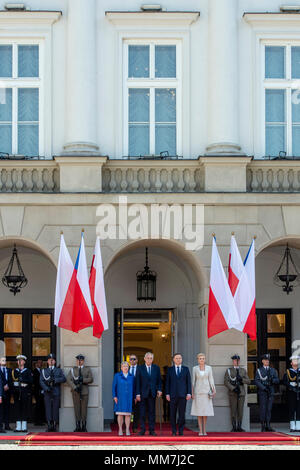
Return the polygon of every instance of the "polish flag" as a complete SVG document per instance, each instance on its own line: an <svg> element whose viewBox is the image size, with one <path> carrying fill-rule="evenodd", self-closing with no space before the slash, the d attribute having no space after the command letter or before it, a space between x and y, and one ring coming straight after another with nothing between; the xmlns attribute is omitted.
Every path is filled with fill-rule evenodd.
<svg viewBox="0 0 300 470"><path fill-rule="evenodd" d="M90 275L89 283L90 289L91 294L92 304L94 308L93 317L93 336L100 339L102 335L103 331L108 330L108 323L106 301L104 281L102 259L100 245L100 240L97 236L95 247L91 270Z"/></svg>
<svg viewBox="0 0 300 470"><path fill-rule="evenodd" d="M80 246L76 262L66 295L65 300L59 319L58 326L65 329L78 333L81 330L93 325L92 314L92 307L89 287L87 266L83 234L82 234Z"/></svg>
<svg viewBox="0 0 300 470"><path fill-rule="evenodd" d="M244 263L244 270L234 296L234 299L241 323L239 330L249 335L251 340L256 340L256 303L255 280L255 244L253 239Z"/></svg>
<svg viewBox="0 0 300 470"><path fill-rule="evenodd" d="M240 279L244 270L244 265L237 245L236 240L234 234L231 237L231 243L229 259L228 274L228 280L229 286L233 296L234 296Z"/></svg>
<svg viewBox="0 0 300 470"><path fill-rule="evenodd" d="M70 256L69 252L66 246L63 234L61 234L60 247L57 275L56 282L55 303L54 324L58 326L63 309L64 311L63 316L65 317L67 315L66 310L70 311L70 305L68 304L67 295L68 289L70 284L74 269L73 263Z"/></svg>
<svg viewBox="0 0 300 470"><path fill-rule="evenodd" d="M211 263L210 286L208 313L208 338L209 338L221 332L231 328L238 328L240 324L237 312L232 294L220 259L215 239L214 237L213 239Z"/></svg>

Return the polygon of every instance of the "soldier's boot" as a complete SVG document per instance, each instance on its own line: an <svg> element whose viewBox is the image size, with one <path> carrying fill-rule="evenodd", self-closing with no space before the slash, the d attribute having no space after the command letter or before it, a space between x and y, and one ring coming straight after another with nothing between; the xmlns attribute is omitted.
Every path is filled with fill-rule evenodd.
<svg viewBox="0 0 300 470"><path fill-rule="evenodd" d="M21 421L17 421L16 424L15 432L21 432L22 430L21 425Z"/></svg>
<svg viewBox="0 0 300 470"><path fill-rule="evenodd" d="M243 430L242 428L242 424L239 420L237 426L237 431L240 432L245 432L244 428Z"/></svg>
<svg viewBox="0 0 300 470"><path fill-rule="evenodd" d="M296 423L295 431L298 432L296 431L300 431L300 421L297 420Z"/></svg>
<svg viewBox="0 0 300 470"><path fill-rule="evenodd" d="M232 421L232 428L231 432L237 432L236 420L233 418Z"/></svg>
<svg viewBox="0 0 300 470"><path fill-rule="evenodd" d="M28 432L27 429L27 422L25 421L23 421L21 422L22 432Z"/></svg>
<svg viewBox="0 0 300 470"><path fill-rule="evenodd" d="M54 420L53 422L53 426L52 430L53 432L57 432L57 428L56 430L57 426L57 424Z"/></svg>
<svg viewBox="0 0 300 470"><path fill-rule="evenodd" d="M262 422L261 425L261 432L265 432L266 430L266 426L265 422Z"/></svg>
<svg viewBox="0 0 300 470"><path fill-rule="evenodd" d="M81 432L87 432L86 421L82 421Z"/></svg>
<svg viewBox="0 0 300 470"><path fill-rule="evenodd" d="M272 428L269 421L268 423L267 421L266 426L266 431L269 432L276 432L275 429Z"/></svg>
<svg viewBox="0 0 300 470"><path fill-rule="evenodd" d="M47 431L45 432L52 432L52 426L51 421L48 421L47 424Z"/></svg>
<svg viewBox="0 0 300 470"><path fill-rule="evenodd" d="M295 420L291 421L290 422L290 432L295 432L296 430L296 424Z"/></svg>
<svg viewBox="0 0 300 470"><path fill-rule="evenodd" d="M77 421L76 423L76 427L74 431L75 432L81 432L81 430L80 421Z"/></svg>

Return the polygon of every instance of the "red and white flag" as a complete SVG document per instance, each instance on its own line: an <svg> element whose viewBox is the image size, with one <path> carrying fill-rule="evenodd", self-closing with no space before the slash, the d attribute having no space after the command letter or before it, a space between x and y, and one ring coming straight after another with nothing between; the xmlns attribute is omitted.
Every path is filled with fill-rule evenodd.
<svg viewBox="0 0 300 470"><path fill-rule="evenodd" d="M228 272L228 280L229 286L233 296L234 296L241 277L244 270L244 266L237 244L234 234L231 237L231 242L229 259Z"/></svg>
<svg viewBox="0 0 300 470"><path fill-rule="evenodd" d="M209 303L208 312L208 338L209 338L221 332L231 328L238 328L240 324L237 312L232 294L220 259L215 239L213 238L210 281Z"/></svg>
<svg viewBox="0 0 300 470"><path fill-rule="evenodd" d="M89 282L92 302L94 308L93 317L93 336L94 336L100 339L102 335L103 331L108 330L108 322L106 301L104 281L102 259L100 245L100 240L97 236L95 247L90 276Z"/></svg>
<svg viewBox="0 0 300 470"><path fill-rule="evenodd" d="M60 246L60 250L58 264L57 276L56 281L55 304L54 325L59 326L61 316L65 318L72 307L69 303L71 299L67 294L73 273L74 269L73 263L70 256L69 252L66 246L63 234L61 234Z"/></svg>
<svg viewBox="0 0 300 470"><path fill-rule="evenodd" d="M235 305L236 305L240 320L240 326L238 329L249 335L251 340L256 340L256 303L255 280L255 244L253 239L244 263L244 269L234 296Z"/></svg>
<svg viewBox="0 0 300 470"><path fill-rule="evenodd" d="M76 262L69 285L66 295L64 305L61 311L58 323L59 327L78 333L81 330L93 325L92 314L92 306L89 287L87 266L83 234L82 234L80 246Z"/></svg>

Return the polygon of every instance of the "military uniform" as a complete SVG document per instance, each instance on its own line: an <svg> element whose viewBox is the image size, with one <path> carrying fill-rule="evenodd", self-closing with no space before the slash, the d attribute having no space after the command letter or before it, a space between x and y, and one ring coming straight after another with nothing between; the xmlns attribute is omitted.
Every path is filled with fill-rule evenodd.
<svg viewBox="0 0 300 470"><path fill-rule="evenodd" d="M86 426L87 418L87 413L89 394L89 386L93 381L93 376L90 367L83 365L73 367L69 372L67 378L67 382L71 389L72 396L73 400L76 424L76 428L73 432L87 432ZM79 355L75 358L79 360L84 360L84 356Z"/></svg>
<svg viewBox="0 0 300 470"><path fill-rule="evenodd" d="M287 396L289 409L289 413L290 427L291 432L296 431L300 431L300 368L295 369L291 367L286 372L283 378L283 383L287 389Z"/></svg>
<svg viewBox="0 0 300 470"><path fill-rule="evenodd" d="M224 384L229 392L229 399L231 411L232 425L232 432L241 432L243 431L241 426L242 424L244 407L246 391L245 393L245 384L249 385L251 381L248 376L246 370L238 366L236 367L232 366L226 370L224 378ZM233 358L237 358L239 360L239 356L233 356Z"/></svg>
<svg viewBox="0 0 300 470"><path fill-rule="evenodd" d="M270 426L273 401L274 393L275 393L274 386L279 384L279 380L277 372L275 369L269 366L267 367L263 366L256 370L255 380L255 384L258 390L259 403L260 413L260 420L262 427L262 431L274 431ZM261 359L270 359L270 355L264 355Z"/></svg>
<svg viewBox="0 0 300 470"><path fill-rule="evenodd" d="M13 393L15 408L17 419L15 432L27 432L27 423L29 419L30 412L31 398L31 386L33 382L33 377L30 369L25 367L23 368L17 368L12 371L13 389ZM25 362L27 359L25 356L19 355L16 360L23 359Z"/></svg>
<svg viewBox="0 0 300 470"><path fill-rule="evenodd" d="M62 370L54 365L44 369L42 369L40 376L40 384L44 392L45 409L47 422L48 426L48 432L55 432L59 419L60 395L61 395L60 388L61 384L66 382L65 376ZM51 354L48 357L48 359L55 359L55 355Z"/></svg>

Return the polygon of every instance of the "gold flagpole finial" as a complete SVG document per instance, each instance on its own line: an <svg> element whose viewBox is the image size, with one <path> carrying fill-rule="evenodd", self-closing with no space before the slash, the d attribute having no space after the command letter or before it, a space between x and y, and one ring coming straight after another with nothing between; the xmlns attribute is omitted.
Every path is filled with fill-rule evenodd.
<svg viewBox="0 0 300 470"><path fill-rule="evenodd" d="M215 237L216 236L214 232L212 233L212 237Z"/></svg>
<svg viewBox="0 0 300 470"><path fill-rule="evenodd" d="M231 232L231 235L234 236L235 234L235 232Z"/></svg>

